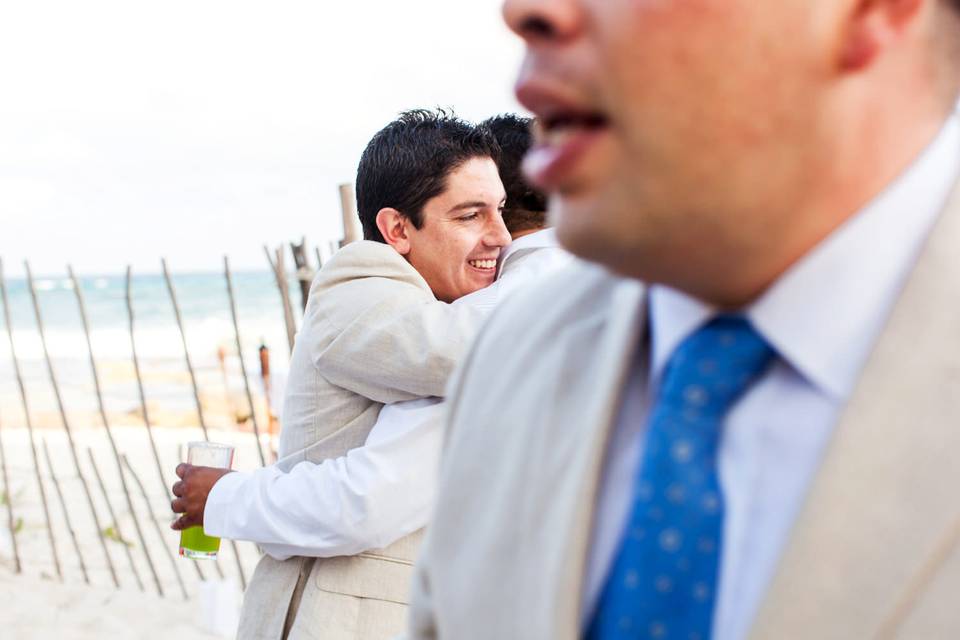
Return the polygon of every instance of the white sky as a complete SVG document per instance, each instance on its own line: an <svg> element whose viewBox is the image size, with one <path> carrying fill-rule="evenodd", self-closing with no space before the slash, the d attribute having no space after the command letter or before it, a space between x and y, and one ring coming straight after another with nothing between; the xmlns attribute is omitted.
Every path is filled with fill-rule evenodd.
<svg viewBox="0 0 960 640"><path fill-rule="evenodd" d="M310 243L340 237L339 182L352 182L359 155L371 135L404 108L452 105L463 118L481 119L498 112L519 110L511 90L522 47L501 22L498 0L353 0L348 2L203 0L152 2L133 0L0 0L0 251L9 277L21 274L24 258L38 274L63 274L67 261L85 275L121 272L129 262L139 272L157 272L163 255L175 271L218 271L225 253L236 268L267 268L262 249L306 235Z"/></svg>

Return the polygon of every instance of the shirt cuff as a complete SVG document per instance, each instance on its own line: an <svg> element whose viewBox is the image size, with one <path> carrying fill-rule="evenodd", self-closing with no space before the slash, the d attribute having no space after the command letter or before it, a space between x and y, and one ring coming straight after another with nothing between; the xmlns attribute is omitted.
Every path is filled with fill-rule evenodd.
<svg viewBox="0 0 960 640"><path fill-rule="evenodd" d="M224 475L215 483L208 495L204 511L203 524L204 534L211 536L225 538L233 538L228 526L229 518L229 510L233 502L234 497L241 486L245 484L251 474L247 472L232 472Z"/></svg>

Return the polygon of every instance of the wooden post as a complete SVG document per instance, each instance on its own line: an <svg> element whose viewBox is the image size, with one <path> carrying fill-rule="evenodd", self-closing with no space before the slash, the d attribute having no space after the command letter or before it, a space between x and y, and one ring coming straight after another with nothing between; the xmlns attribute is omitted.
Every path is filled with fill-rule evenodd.
<svg viewBox="0 0 960 640"><path fill-rule="evenodd" d="M224 268L230 307L235 333L237 352L243 378L252 424L257 444L257 448L262 466L267 465L260 438L260 433L255 411L250 384L243 357L236 302L233 287L228 257L224 255Z"/></svg>
<svg viewBox="0 0 960 640"><path fill-rule="evenodd" d="M355 195L353 185L349 183L339 184L339 191L341 200L343 227L344 236L340 246L363 239L363 231L358 215Z"/></svg>
<svg viewBox="0 0 960 640"><path fill-rule="evenodd" d="M301 311L306 310L310 290L315 271L310 266L307 258L306 249L306 238L303 237L300 244L290 243L291 252L293 256L296 269L296 275L300 287L301 301Z"/></svg>
<svg viewBox="0 0 960 640"><path fill-rule="evenodd" d="M2 437L2 424L0 424L0 471L2 471L3 484L6 500L8 519L8 527L12 543L15 571L18 574L22 573L22 566L18 547L17 534L17 527L15 521L13 502L13 497L7 469L6 457Z"/></svg>
<svg viewBox="0 0 960 640"><path fill-rule="evenodd" d="M126 271L126 279L125 296L128 315L128 322L131 344L131 348L141 407L148 436L157 469L162 491L165 496L172 498L171 488L166 482L161 461L153 435L151 422L149 416L136 347L135 334L135 316L132 301L132 271L129 264ZM148 554L147 560L155 579L158 591L163 595L161 586L155 568ZM201 581L206 579L198 564L194 563L195 568ZM141 536L139 521L135 517L134 521ZM145 545L143 553L147 553ZM183 335L181 327L181 337Z"/></svg>
<svg viewBox="0 0 960 640"><path fill-rule="evenodd" d="M82 290L81 284L70 265L67 266L68 275L72 282L77 301L88 350L94 386L100 414L111 449L117 466L117 470L130 513L136 523L136 512L127 487L119 454L109 421L104 402L90 335L89 322ZM124 549L131 569L142 592L143 585L134 563L132 554L128 546L124 545ZM104 496L110 516L114 522L118 536L123 539L120 523L116 517L112 506L105 491Z"/></svg>
<svg viewBox="0 0 960 640"><path fill-rule="evenodd" d="M112 506L105 484L96 464L92 449L88 447L87 451L91 467L93 470L95 478L99 486L104 500L108 507L109 514L114 524L120 542L125 548L132 572L141 591L145 591L144 585L133 561L130 546L123 537L119 525L119 521ZM139 526L135 512L131 508L131 514L134 520L138 536L145 552L147 548L146 542L143 537L142 531ZM125 479L122 479L123 483L123 490L125 494L129 505L131 501L128 490L126 486ZM152 561L150 563L151 570L153 568ZM154 575L155 581L159 579Z"/></svg>
<svg viewBox="0 0 960 640"><path fill-rule="evenodd" d="M24 262L28 285L32 300L38 329L44 354L47 369L62 421L62 425L66 433L76 473L81 483L95 526L97 538L100 543L114 586L119 588L119 580L103 535L102 534L103 528L100 522L87 481L82 472L77 451L57 380L47 346L42 316L29 264Z"/></svg>
<svg viewBox="0 0 960 640"><path fill-rule="evenodd" d="M42 447L52 482L62 510L66 526L78 558L79 565L83 576L84 581L88 586L90 582L88 573L81 549L77 539L76 534L71 522L68 508L56 475L45 439L41 439Z"/></svg>
<svg viewBox="0 0 960 640"><path fill-rule="evenodd" d="M18 385L28 431L34 471L39 490L54 567L59 580L64 581L49 510L34 433L27 395L13 340L11 319L3 269L2 259L0 259L0 297L3 303L5 324L10 347L12 360Z"/></svg>
<svg viewBox="0 0 960 640"><path fill-rule="evenodd" d="M175 290L167 266L165 259L161 259L163 273L173 307L184 350L184 354L191 381L200 424L204 436L204 440L209 441L206 424L203 413L202 404L199 395L199 390L194 369L190 357L185 332L179 307L177 300Z"/></svg>
<svg viewBox="0 0 960 640"><path fill-rule="evenodd" d="M132 278L131 267L127 265L126 276L125 297L128 316L128 323L132 357L144 421L149 441L157 469L159 480L165 494L171 496L169 487L165 478L161 461L152 430L152 424L149 417L137 352L135 336L135 315L133 307L131 294L132 286Z"/></svg>
<svg viewBox="0 0 960 640"><path fill-rule="evenodd" d="M172 551L169 548L165 540L154 512L150 504L149 497L144 486L129 461L125 454L121 454L122 461L138 488L145 502L150 521L153 525L158 539L168 558L175 574L183 596L184 600L190 599Z"/></svg>
<svg viewBox="0 0 960 640"><path fill-rule="evenodd" d="M284 319L287 335L289 351L292 353L294 346L296 331L296 324L291 305L288 283L286 277L282 251L279 247L275 253L275 261L266 245L264 251L273 273L280 293L284 314Z"/></svg>

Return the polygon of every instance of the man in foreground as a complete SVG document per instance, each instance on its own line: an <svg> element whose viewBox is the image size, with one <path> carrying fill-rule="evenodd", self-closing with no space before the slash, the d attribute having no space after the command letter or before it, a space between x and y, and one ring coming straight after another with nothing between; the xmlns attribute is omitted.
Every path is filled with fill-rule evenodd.
<svg viewBox="0 0 960 640"><path fill-rule="evenodd" d="M953 637L960 628L960 503L955 499L960 455L960 333L960 196L952 195L960 168L960 129L954 111L959 82L960 6L944 0L829 0L656 2L645 0L507 0L504 15L528 47L516 94L542 120L545 132L525 163L529 177L550 192L560 243L593 263L497 310L474 346L450 396L449 438L437 506L416 578L411 631L414 638L565 640L576 638L794 638Z"/></svg>

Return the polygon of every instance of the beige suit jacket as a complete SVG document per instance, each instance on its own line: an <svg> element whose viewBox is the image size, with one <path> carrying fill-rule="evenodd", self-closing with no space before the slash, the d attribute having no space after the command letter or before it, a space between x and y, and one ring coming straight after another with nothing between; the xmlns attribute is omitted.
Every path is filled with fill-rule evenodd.
<svg viewBox="0 0 960 640"><path fill-rule="evenodd" d="M450 373L463 356L485 317L476 309L437 302L424 278L387 244L365 241L348 245L322 268L313 282L302 328L296 339L285 398L279 466L286 471L301 461L322 462L363 444L384 403L443 394ZM271 640L283 637L286 625L290 640L317 638L325 640L379 640L398 632L404 627L413 561L421 538L419 532L384 549L355 556L324 559L296 558L280 561L264 555L245 594L238 635L241 640Z"/></svg>
<svg viewBox="0 0 960 640"><path fill-rule="evenodd" d="M450 395L450 430L437 509L416 571L410 633L415 638L526 640L573 640L579 636L579 609L595 501L607 438L612 428L626 374L643 328L644 291L640 285L589 266L579 266L526 298L504 306L483 329ZM960 195L955 193L932 233L892 313L835 431L750 636L754 639L960 638L960 327Z"/></svg>

